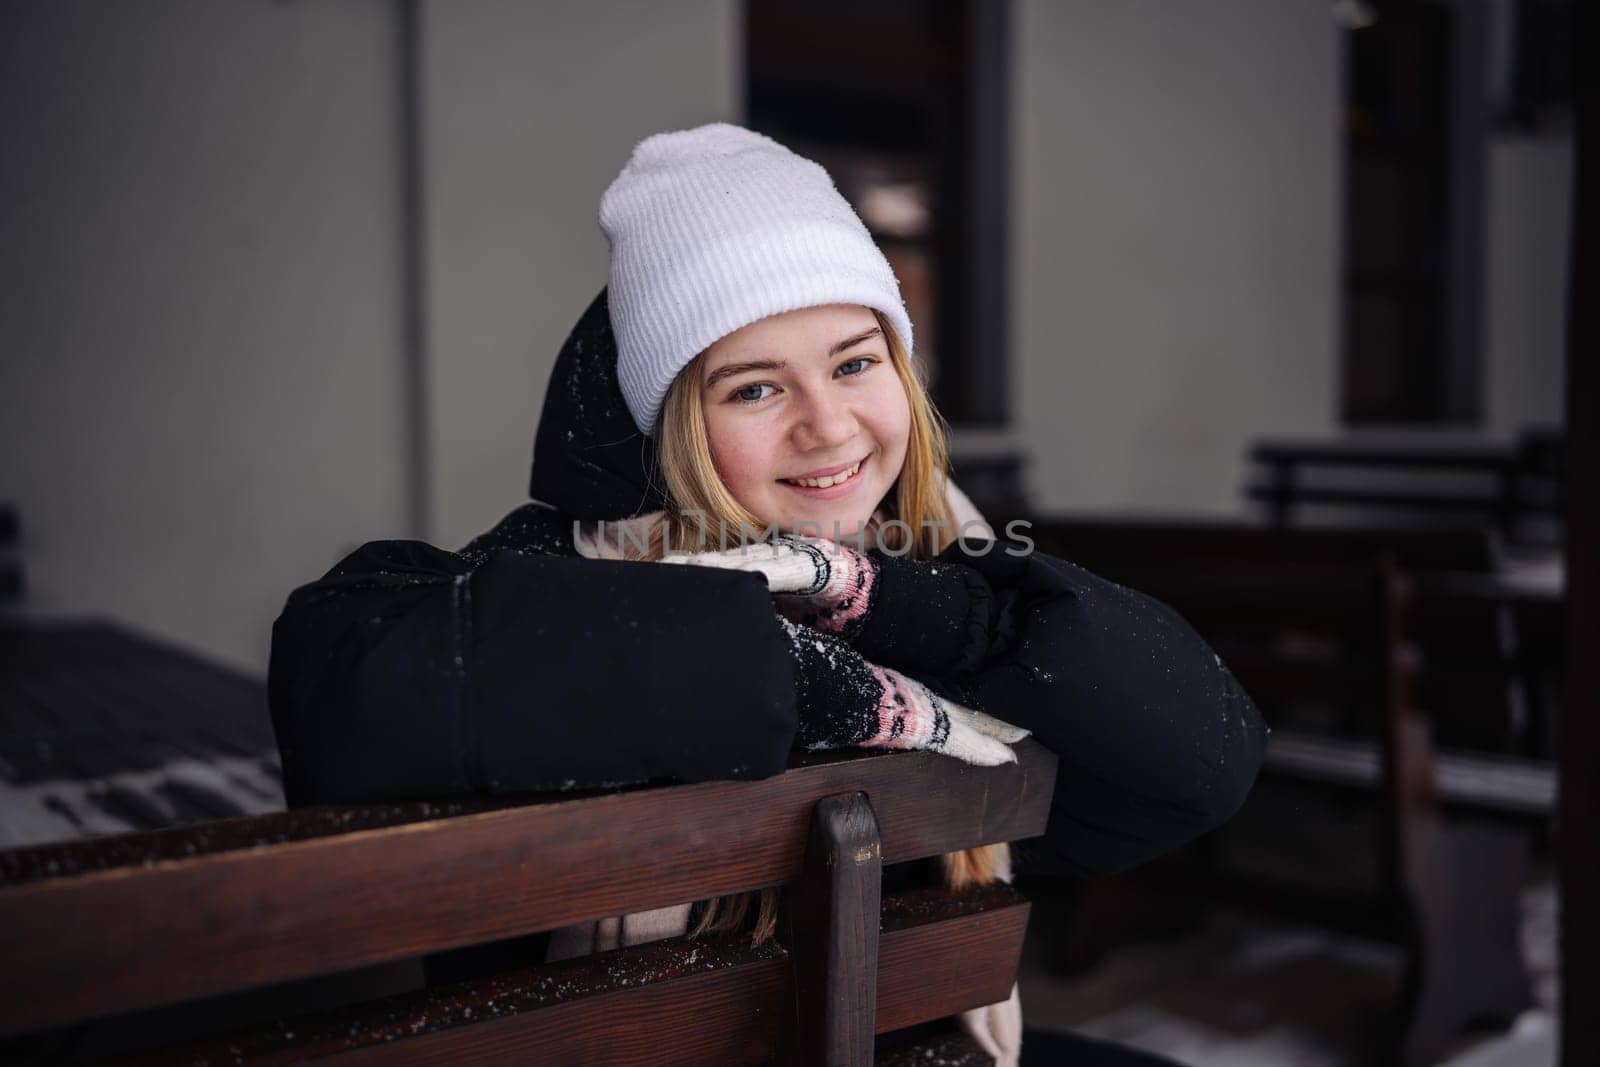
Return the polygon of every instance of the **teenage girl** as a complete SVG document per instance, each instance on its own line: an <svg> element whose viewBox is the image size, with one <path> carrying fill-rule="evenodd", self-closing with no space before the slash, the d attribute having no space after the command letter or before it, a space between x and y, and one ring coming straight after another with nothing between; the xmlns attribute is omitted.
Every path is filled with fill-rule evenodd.
<svg viewBox="0 0 1600 1067"><path fill-rule="evenodd" d="M763 777L783 771L792 748L923 748L982 765L1015 759L1008 746L1030 731L1061 759L1047 838L1060 865L1085 876L1113 873L1153 858L1221 824L1242 802L1259 766L1267 729L1220 659L1166 606L1015 541L990 541L969 501L947 480L943 431L912 361L912 329L888 263L822 168L747 130L720 124L645 139L602 199L600 221L610 243L610 284L579 321L560 354L543 406L528 503L455 554L414 541L371 542L292 597L275 627L269 690L291 804L367 801L457 793L543 791L652 781ZM632 915L555 933L553 958L685 932L742 928L770 937L774 914L772 893ZM966 1015L962 1023L1003 1063L1016 1061L1021 1013L1011 1001ZM944 878L952 885L1009 877L1008 852L1001 846L944 857Z"/></svg>

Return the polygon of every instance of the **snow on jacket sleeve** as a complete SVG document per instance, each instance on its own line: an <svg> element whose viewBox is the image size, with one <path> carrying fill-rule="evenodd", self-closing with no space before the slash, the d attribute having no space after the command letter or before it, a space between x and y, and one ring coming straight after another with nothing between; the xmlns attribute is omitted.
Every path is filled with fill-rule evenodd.
<svg viewBox="0 0 1600 1067"><path fill-rule="evenodd" d="M783 771L796 729L793 668L787 640L759 576L497 550L475 567L464 557L417 541L368 543L318 581L295 591L274 627L269 682L270 701L291 805L400 799L476 791L514 792L611 785L665 778L687 781L768 776Z"/></svg>
<svg viewBox="0 0 1600 1067"><path fill-rule="evenodd" d="M1257 709L1213 650L1177 613L1159 601L1043 553L1010 557L998 543L983 556L965 554L957 543L932 562L881 558L875 599L853 644L867 658L917 675L956 699L1031 731L1060 761L1048 836L1058 860L1083 876L1115 873L1164 854L1226 821L1243 802L1260 767L1268 731Z"/></svg>

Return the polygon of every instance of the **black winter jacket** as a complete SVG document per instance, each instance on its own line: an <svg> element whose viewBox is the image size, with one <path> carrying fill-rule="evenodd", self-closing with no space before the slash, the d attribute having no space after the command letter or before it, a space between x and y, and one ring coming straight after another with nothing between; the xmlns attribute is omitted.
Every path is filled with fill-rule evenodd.
<svg viewBox="0 0 1600 1067"><path fill-rule="evenodd" d="M536 441L529 503L457 553L413 541L378 541L359 548L320 580L295 591L274 627L269 689L290 804L356 802L480 792L548 791L651 781L765 777L783 771L796 736L796 665L762 578L757 574L582 558L573 548L573 521L624 518L665 506L652 478L653 444L633 427L614 377L615 350L603 291L569 336L553 372ZM1047 838L1059 863L1080 875L1111 873L1153 858L1220 824L1240 806L1260 765L1266 733L1262 718L1217 656L1177 614L1155 600L1044 554L970 556L954 546L933 563L883 558L877 598L853 644L868 660L914 675L952 698L1028 729L1061 759Z"/></svg>

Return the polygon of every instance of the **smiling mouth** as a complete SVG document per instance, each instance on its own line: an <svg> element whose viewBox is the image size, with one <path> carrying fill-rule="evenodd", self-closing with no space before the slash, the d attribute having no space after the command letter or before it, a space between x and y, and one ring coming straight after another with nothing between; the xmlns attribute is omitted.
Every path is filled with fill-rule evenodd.
<svg viewBox="0 0 1600 1067"><path fill-rule="evenodd" d="M850 466L835 474L817 478L791 479L779 479L784 484L798 487L813 488L828 488L849 481L858 475L867 457L862 458Z"/></svg>

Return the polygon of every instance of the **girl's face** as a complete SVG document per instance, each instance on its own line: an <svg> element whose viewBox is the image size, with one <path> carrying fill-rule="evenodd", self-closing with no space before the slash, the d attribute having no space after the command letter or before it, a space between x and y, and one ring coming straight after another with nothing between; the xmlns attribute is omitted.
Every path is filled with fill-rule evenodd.
<svg viewBox="0 0 1600 1067"><path fill-rule="evenodd" d="M856 305L830 305L798 310L760 320L714 343L701 361L703 411L713 463L729 493L763 523L791 533L805 522L829 537L853 535L868 521L899 475L905 459L911 419L909 404L874 313Z"/></svg>

